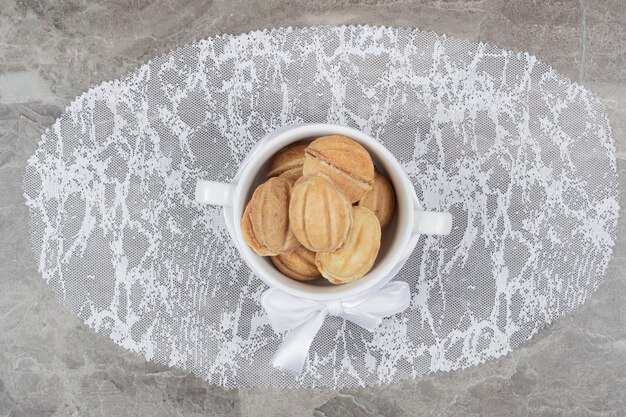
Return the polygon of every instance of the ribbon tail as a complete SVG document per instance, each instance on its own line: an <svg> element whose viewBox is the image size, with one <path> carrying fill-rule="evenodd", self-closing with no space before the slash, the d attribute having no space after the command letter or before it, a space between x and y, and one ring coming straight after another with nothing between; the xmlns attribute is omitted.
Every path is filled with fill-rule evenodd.
<svg viewBox="0 0 626 417"><path fill-rule="evenodd" d="M273 362L273 366L297 374L301 373L311 345L315 337L322 325L327 315L327 310L323 309L314 317L310 320L293 329L285 338L274 355Z"/></svg>

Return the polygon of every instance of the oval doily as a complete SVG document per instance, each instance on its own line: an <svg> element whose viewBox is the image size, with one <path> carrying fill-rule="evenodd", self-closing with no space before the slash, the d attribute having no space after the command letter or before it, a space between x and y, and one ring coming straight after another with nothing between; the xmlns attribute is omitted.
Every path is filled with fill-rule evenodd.
<svg viewBox="0 0 626 417"><path fill-rule="evenodd" d="M600 283L609 262L616 233L618 210L618 185L613 143L606 114L597 97L531 56L410 29L351 27L285 28L203 40L151 61L122 79L101 84L76 99L44 136L27 167L24 184L38 269L64 305L99 333L155 362L184 369L223 387L266 386L305 386L350 387L388 383L436 371L460 369L508 353L547 324L585 301ZM233 177L242 158L266 133L287 123L328 122L353 126L377 138L393 152L409 174L426 209L454 213L453 233L445 237L424 237L397 278L412 286L412 304L406 312L389 319L374 333L329 317L314 342L303 375L295 377L270 367L270 359L283 336L274 334L258 302L266 284L251 274L231 242L219 210L193 202L194 184L198 178L227 181Z"/></svg>

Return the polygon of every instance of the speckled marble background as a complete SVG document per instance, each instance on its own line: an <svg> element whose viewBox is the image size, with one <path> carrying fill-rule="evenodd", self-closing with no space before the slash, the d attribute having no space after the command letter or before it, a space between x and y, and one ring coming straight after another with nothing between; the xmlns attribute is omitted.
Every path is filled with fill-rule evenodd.
<svg viewBox="0 0 626 417"><path fill-rule="evenodd" d="M626 2L622 0L434 0L409 1L293 0L240 1L144 0L22 0L0 0L0 416L487 416L626 416ZM21 184L24 166L44 129L51 124L77 94L104 80L117 78L149 59L184 44L220 33L239 33L264 27L359 23L416 27L475 41L483 40L503 48L530 52L573 79L583 83L602 98L608 110L617 149L622 203L618 240L604 286L586 304L538 334L523 347L501 359L458 372L434 375L390 386L356 390L221 390L183 372L151 364L90 330L58 303L38 274L30 250L27 209L23 203Z"/></svg>

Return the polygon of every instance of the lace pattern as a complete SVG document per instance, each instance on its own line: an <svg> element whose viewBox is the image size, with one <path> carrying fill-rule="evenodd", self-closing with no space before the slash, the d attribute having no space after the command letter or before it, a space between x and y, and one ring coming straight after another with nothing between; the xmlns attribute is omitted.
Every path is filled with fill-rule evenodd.
<svg viewBox="0 0 626 417"><path fill-rule="evenodd" d="M151 361L181 368L222 387L281 386L351 387L384 384L437 371L461 369L510 352L548 323L584 302L600 284L611 256L617 228L618 186L614 150L605 109L592 93L531 56L412 29L343 26L339 27L284 28L201 40L152 61L119 80L103 83L75 99L56 123L45 133L25 172L24 190L31 217L31 234L40 272L63 304L98 332ZM220 210L193 202L196 179L230 181L247 152L268 132L289 123L330 122L359 128L386 145L406 169L426 210L451 211L455 219L452 233L446 237L424 236L396 279L409 282L413 296L409 310L386 320L374 334L330 316L315 340L303 373L298 378L273 368L269 362L283 335L274 334L258 301L267 286L250 272L230 240Z"/></svg>

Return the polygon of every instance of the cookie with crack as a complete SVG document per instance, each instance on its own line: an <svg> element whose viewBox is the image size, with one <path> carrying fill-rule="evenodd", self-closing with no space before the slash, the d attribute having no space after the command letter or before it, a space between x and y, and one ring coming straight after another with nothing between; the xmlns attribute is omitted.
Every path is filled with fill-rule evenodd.
<svg viewBox="0 0 626 417"><path fill-rule="evenodd" d="M303 175L323 174L330 178L340 191L344 193L351 203L359 201L365 193L371 190L375 174L372 160L366 149L353 139L340 135L333 135L317 138L306 147L303 168Z"/></svg>

